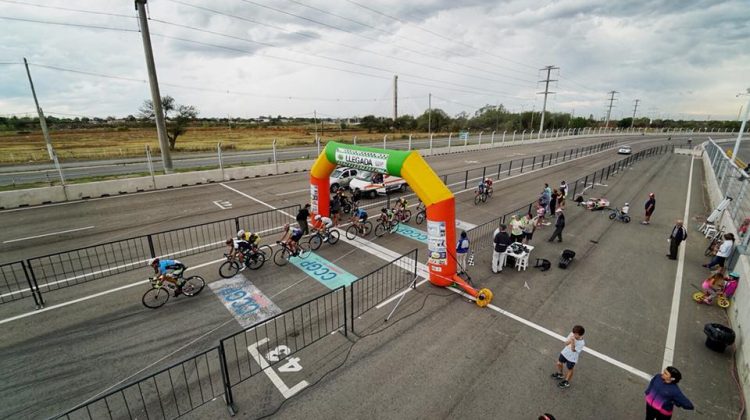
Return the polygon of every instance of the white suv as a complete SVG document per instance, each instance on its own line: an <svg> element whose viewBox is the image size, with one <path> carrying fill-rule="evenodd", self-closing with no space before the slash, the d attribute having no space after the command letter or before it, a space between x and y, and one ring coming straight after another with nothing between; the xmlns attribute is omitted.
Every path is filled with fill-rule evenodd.
<svg viewBox="0 0 750 420"><path fill-rule="evenodd" d="M407 186L406 181L399 177L386 174L382 174L383 178L383 183L373 183L372 180L374 173L366 171L359 171L359 174L350 182L349 186L352 191L360 190L363 196L375 197L378 193L384 195L388 192L394 191L396 190L405 191Z"/></svg>
<svg viewBox="0 0 750 420"><path fill-rule="evenodd" d="M337 167L331 174L329 178L330 190L331 192L335 192L341 187L345 188L349 187L351 180L357 175L359 171L357 169L345 167Z"/></svg>

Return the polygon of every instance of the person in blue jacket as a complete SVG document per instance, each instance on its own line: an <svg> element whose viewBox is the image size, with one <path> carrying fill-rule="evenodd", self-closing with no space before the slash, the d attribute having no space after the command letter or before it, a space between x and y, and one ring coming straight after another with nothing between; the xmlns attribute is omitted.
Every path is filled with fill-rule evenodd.
<svg viewBox="0 0 750 420"><path fill-rule="evenodd" d="M646 409L646 420L666 420L671 419L674 406L680 407L690 411L694 409L692 402L683 394L677 384L681 380L682 376L679 370L672 366L667 366L661 374L654 375L645 391Z"/></svg>

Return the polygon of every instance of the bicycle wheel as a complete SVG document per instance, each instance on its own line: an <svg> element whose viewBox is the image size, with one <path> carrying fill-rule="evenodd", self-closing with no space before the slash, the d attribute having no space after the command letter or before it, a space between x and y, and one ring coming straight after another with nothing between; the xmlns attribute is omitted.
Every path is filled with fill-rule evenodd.
<svg viewBox="0 0 750 420"><path fill-rule="evenodd" d="M335 230L331 230L330 232L329 230L328 241L329 245L333 245L337 243L340 237L339 231Z"/></svg>
<svg viewBox="0 0 750 420"><path fill-rule="evenodd" d="M419 212L418 212L415 219L417 224L420 224L425 221L426 215L425 211L421 211Z"/></svg>
<svg viewBox="0 0 750 420"><path fill-rule="evenodd" d="M731 303L730 302L725 296L719 296L717 300L717 305L720 307L725 309L729 307Z"/></svg>
<svg viewBox="0 0 750 420"><path fill-rule="evenodd" d="M477 205L478 205L481 200L481 198L480 194L476 194L474 198L474 204Z"/></svg>
<svg viewBox="0 0 750 420"><path fill-rule="evenodd" d="M701 291L697 291L699 292L694 292L692 295L693 300L697 302L702 301L705 296L705 293Z"/></svg>
<svg viewBox="0 0 750 420"><path fill-rule="evenodd" d="M283 247L276 251L276 252L273 257L274 263L279 266L284 266L287 264L290 257L290 253L288 249L285 247Z"/></svg>
<svg viewBox="0 0 750 420"><path fill-rule="evenodd" d="M487 194L486 192L488 198L491 198L492 197L493 189L491 189L491 188L487 190Z"/></svg>
<svg viewBox="0 0 750 420"><path fill-rule="evenodd" d="M629 223L631 220L630 216L626 215L625 214L622 218L622 221L625 223Z"/></svg>
<svg viewBox="0 0 750 420"><path fill-rule="evenodd" d="M366 220L362 226L362 236L365 237L369 235L372 231L373 230L373 226L371 222Z"/></svg>
<svg viewBox="0 0 750 420"><path fill-rule="evenodd" d="M481 194L481 200L484 204L485 203L487 199L487 195L488 194L485 193Z"/></svg>
<svg viewBox="0 0 750 420"><path fill-rule="evenodd" d="M304 259L308 257L311 253L312 252L309 243L299 243L298 245L300 249L300 253L298 255L299 258Z"/></svg>
<svg viewBox="0 0 750 420"><path fill-rule="evenodd" d="M704 253L705 256L711 256L713 253L714 247L715 245L713 241L708 245Z"/></svg>
<svg viewBox="0 0 750 420"><path fill-rule="evenodd" d="M263 255L264 260L270 260L273 256L273 249L268 245L263 245L258 248L260 253Z"/></svg>
<svg viewBox="0 0 750 420"><path fill-rule="evenodd" d="M236 275L240 270L239 262L234 261L225 261L219 268L219 273L222 278L230 278Z"/></svg>
<svg viewBox="0 0 750 420"><path fill-rule="evenodd" d="M346 203L342 205L342 209L344 213L349 214L351 213L352 208L351 204L347 203Z"/></svg>
<svg viewBox="0 0 750 420"><path fill-rule="evenodd" d="M614 220L616 217L617 216L615 212L611 212L609 215L609 219L612 220Z"/></svg>
<svg viewBox="0 0 750 420"><path fill-rule="evenodd" d="M316 233L311 236L308 242L312 250L318 250L322 243L322 236L318 233Z"/></svg>
<svg viewBox="0 0 750 420"><path fill-rule="evenodd" d="M182 293L187 296L191 297L195 296L201 292L205 286L205 281L202 277L198 276L192 276L184 280L185 282L182 287Z"/></svg>
<svg viewBox="0 0 750 420"><path fill-rule="evenodd" d="M358 234L358 230L357 226L353 225L351 225L347 228L345 237L350 240L354 239L357 235Z"/></svg>
<svg viewBox="0 0 750 420"><path fill-rule="evenodd" d="M265 258L263 254L259 252L248 254L245 258L245 262L246 266L252 270L256 270L262 267L265 261Z"/></svg>
<svg viewBox="0 0 750 420"><path fill-rule="evenodd" d="M392 233L396 232L398 230L399 222L399 221L395 219L393 220L392 220L390 224L390 228L389 232Z"/></svg>
<svg viewBox="0 0 750 420"><path fill-rule="evenodd" d="M381 222L382 223L378 223L375 228L375 236L377 237L381 237L386 233L387 229L385 225Z"/></svg>
<svg viewBox="0 0 750 420"><path fill-rule="evenodd" d="M161 287L153 287L144 294L142 298L142 302L144 306L151 309L155 309L160 307L166 303L169 299L169 292Z"/></svg>
<svg viewBox="0 0 750 420"><path fill-rule="evenodd" d="M402 211L402 221L403 223L407 223L411 220L412 214L410 210L406 209Z"/></svg>

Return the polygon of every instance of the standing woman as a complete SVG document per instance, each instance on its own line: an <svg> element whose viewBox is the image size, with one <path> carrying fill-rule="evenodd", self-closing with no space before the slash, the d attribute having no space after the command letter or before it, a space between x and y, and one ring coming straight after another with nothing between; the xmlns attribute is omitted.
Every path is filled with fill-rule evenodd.
<svg viewBox="0 0 750 420"><path fill-rule="evenodd" d="M724 268L726 260L731 254L734 248L734 244L735 238L732 233L728 233L723 236L724 240L720 246L716 254L707 265L706 263L702 266L710 269L717 265Z"/></svg>
<svg viewBox="0 0 750 420"><path fill-rule="evenodd" d="M517 215L513 215L510 223L511 231L511 237L514 242L521 242L524 236L523 231L523 222L519 219Z"/></svg>
<svg viewBox="0 0 750 420"><path fill-rule="evenodd" d="M553 189L551 194L550 197L550 201L549 205L550 209L550 214L554 214L557 207L558 201L558 197L559 193L558 193L557 189Z"/></svg>
<svg viewBox="0 0 750 420"><path fill-rule="evenodd" d="M661 374L654 375L645 391L646 411L646 420L658 420L671 419L674 406L682 407L687 410L693 410L694 407L690 400L682 393L677 384L681 379L681 374L678 369L672 366L667 366Z"/></svg>
<svg viewBox="0 0 750 420"><path fill-rule="evenodd" d="M558 208L565 209L565 199L566 195L562 190L558 192L557 205Z"/></svg>

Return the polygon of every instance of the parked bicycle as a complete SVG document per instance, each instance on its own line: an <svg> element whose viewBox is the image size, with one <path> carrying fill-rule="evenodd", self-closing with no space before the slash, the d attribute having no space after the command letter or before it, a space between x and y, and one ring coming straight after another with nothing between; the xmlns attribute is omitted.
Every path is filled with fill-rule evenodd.
<svg viewBox="0 0 750 420"><path fill-rule="evenodd" d="M169 300L170 296L175 294L176 284L169 281L163 281L158 278L149 278L151 288L142 296L142 304L148 308L155 309L161 307ZM189 297L195 296L201 292L205 285L205 280L199 276L192 276L185 279L181 289L182 294ZM182 274L179 274L176 280L178 281L182 278Z"/></svg>
<svg viewBox="0 0 750 420"><path fill-rule="evenodd" d="M290 258L295 257L303 259L307 258L311 252L309 242L299 242L297 245L299 251L292 251L287 242L276 241L280 248L274 253L273 258L275 264L279 266L284 266L288 263Z"/></svg>
<svg viewBox="0 0 750 420"><path fill-rule="evenodd" d="M610 213L609 215L609 219L612 220L616 220L614 219L621 221L625 223L629 223L631 220L630 216L626 213L624 213L618 208L613 208Z"/></svg>

